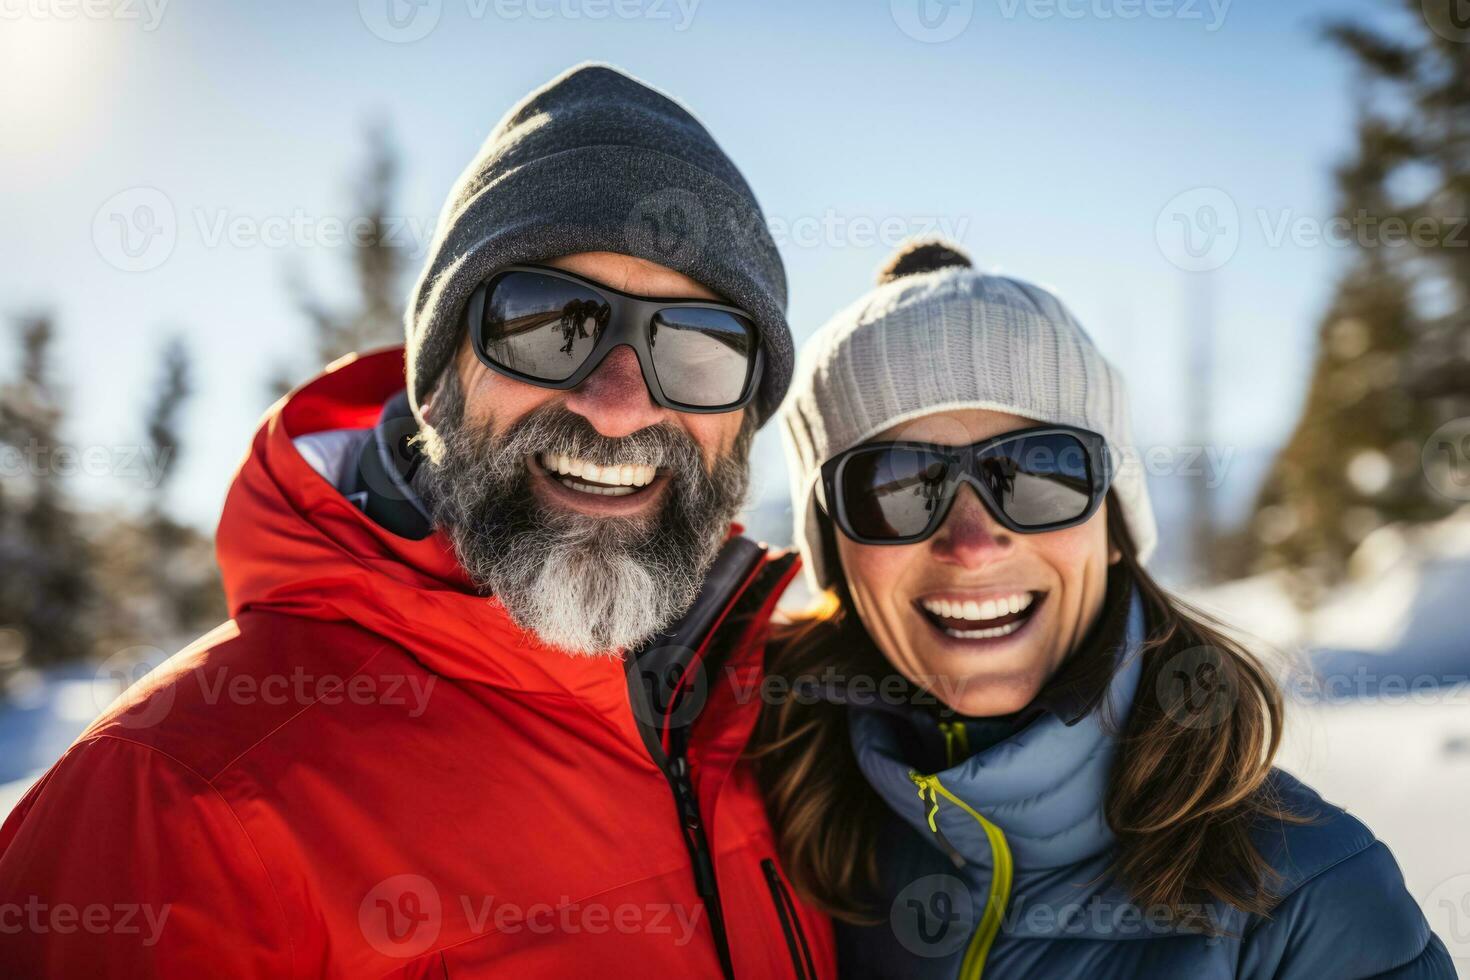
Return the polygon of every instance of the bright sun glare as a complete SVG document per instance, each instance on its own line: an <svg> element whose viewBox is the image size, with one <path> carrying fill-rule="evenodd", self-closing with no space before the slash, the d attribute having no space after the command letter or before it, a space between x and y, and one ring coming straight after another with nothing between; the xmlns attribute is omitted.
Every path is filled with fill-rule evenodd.
<svg viewBox="0 0 1470 980"><path fill-rule="evenodd" d="M69 20L34 15L27 3L0 5L0 143L11 152L53 147L84 120L92 106L100 76L101 57L110 47L108 41L120 25L81 18Z"/></svg>

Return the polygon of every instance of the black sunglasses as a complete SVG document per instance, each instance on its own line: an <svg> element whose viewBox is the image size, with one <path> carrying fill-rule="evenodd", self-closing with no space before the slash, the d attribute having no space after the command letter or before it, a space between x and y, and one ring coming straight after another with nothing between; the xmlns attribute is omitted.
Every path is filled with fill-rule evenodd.
<svg viewBox="0 0 1470 980"><path fill-rule="evenodd" d="M465 307L465 319L475 353L484 364L501 374L542 387L563 390L574 388L588 377L615 347L626 344L634 350L652 400L665 408L692 413L729 412L747 405L757 390L763 366L763 352L753 320L737 307L705 301L649 298L621 292L560 269L526 265L502 268L477 287Z"/></svg>
<svg viewBox="0 0 1470 980"><path fill-rule="evenodd" d="M1113 475L1106 440L1095 432L1067 426L1044 426L1014 431L964 447L909 441L864 443L844 451L825 462L821 469L824 506L844 535L861 544L908 544L926 540L942 525L962 483L971 485L996 521L1013 532L1029 534L1062 529L1087 521L1102 503Z"/></svg>

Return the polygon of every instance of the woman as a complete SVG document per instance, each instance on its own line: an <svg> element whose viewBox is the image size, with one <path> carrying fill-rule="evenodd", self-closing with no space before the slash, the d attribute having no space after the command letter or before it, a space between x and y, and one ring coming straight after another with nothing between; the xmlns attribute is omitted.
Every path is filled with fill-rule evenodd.
<svg viewBox="0 0 1470 980"><path fill-rule="evenodd" d="M766 709L756 747L761 776L791 881L838 920L842 973L854 977L1454 977L1452 962L1406 890L1391 853L1361 824L1271 764L1280 738L1283 704L1270 676L1241 645L1161 589L1143 568L1157 534L1142 473L1125 455L1132 447L1123 381L1057 299L1033 285L980 274L953 248L934 242L899 253L870 295L841 314L812 340L783 414L796 497L799 545L825 606L786 629L772 651L773 668L799 694Z"/></svg>

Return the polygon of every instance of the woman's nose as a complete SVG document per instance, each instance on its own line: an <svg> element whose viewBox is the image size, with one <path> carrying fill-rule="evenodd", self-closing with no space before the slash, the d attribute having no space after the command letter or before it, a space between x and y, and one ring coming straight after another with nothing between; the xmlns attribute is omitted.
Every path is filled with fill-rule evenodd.
<svg viewBox="0 0 1470 980"><path fill-rule="evenodd" d="M953 505L942 526L930 540L931 552L937 561L966 568L979 568L1004 555L1014 545L1011 533L996 522L986 509L975 490L967 484L962 484Z"/></svg>
<svg viewBox="0 0 1470 980"><path fill-rule="evenodd" d="M636 353L630 346L620 345L609 352L600 365L579 385L567 394L564 403L568 409L586 418L599 433L610 438L619 438L662 421L668 412L654 403L647 388Z"/></svg>

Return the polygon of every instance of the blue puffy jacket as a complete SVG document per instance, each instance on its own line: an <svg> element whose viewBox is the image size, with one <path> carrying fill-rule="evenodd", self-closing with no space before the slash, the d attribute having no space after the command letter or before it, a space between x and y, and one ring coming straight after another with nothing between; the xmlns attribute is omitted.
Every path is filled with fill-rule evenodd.
<svg viewBox="0 0 1470 980"><path fill-rule="evenodd" d="M850 977L1039 978L1267 978L1322 980L1377 977L1454 979L1451 958L1408 893L1392 854L1364 825L1282 771L1273 771L1274 788L1290 811L1315 818L1308 824L1276 823L1257 832L1256 844L1280 878L1275 887L1280 901L1268 919L1220 906L1200 906L1223 936L1192 931L1161 909L1138 908L1107 874L1116 841L1104 818L1103 803L1117 744L1102 718L1126 719L1139 681L1141 658L1127 656L1145 637L1144 608L1136 595L1122 599L1127 618L1116 632L1120 665L1106 690L1107 707L1068 718L1048 710L1009 736L939 772L922 772L909 762L925 742L969 740L967 728L940 723L928 712L849 707L851 737L861 770L895 814L878 845L887 921L872 927L838 926L841 975Z"/></svg>

